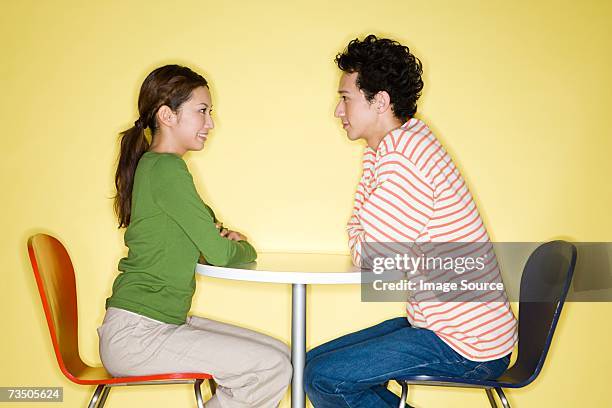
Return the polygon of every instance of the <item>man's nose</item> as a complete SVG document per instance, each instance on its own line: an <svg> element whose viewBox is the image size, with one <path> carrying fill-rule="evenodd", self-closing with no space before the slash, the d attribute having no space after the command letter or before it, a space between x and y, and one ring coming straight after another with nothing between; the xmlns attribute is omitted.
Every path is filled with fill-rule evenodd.
<svg viewBox="0 0 612 408"><path fill-rule="evenodd" d="M337 105L334 114L334 116L338 118L345 116L344 108L342 102L340 101Z"/></svg>

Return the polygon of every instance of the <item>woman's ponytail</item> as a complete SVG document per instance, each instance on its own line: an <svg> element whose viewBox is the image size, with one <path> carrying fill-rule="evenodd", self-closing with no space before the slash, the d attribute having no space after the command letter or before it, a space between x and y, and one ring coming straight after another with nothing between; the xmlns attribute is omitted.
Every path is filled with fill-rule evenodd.
<svg viewBox="0 0 612 408"><path fill-rule="evenodd" d="M145 137L144 126L140 118L135 123L133 127L121 133L121 138L119 158L115 178L115 184L117 192L115 199L114 206L119 222L119 228L126 227L130 224L132 196L132 191L136 169L141 156L149 149L149 143Z"/></svg>

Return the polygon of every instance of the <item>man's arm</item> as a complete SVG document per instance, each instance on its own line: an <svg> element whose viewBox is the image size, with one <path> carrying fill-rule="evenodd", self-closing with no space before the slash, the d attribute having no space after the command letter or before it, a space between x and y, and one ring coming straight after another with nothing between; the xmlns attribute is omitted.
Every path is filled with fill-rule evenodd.
<svg viewBox="0 0 612 408"><path fill-rule="evenodd" d="M353 258L353 263L360 266L360 242L357 241L357 237L364 232L358 214L371 192L370 182L373 177L373 171L376 154L371 148L367 148L363 155L362 164L362 176L357 187L354 200L354 204L351 216L347 224L348 239L350 252Z"/></svg>
<svg viewBox="0 0 612 408"><path fill-rule="evenodd" d="M348 226L351 255L356 266L361 264L362 248L363 242L413 242L417 240L429 222L433 213L434 191L433 187L420 170L403 155L393 152L381 158L377 171L377 184L357 209L357 198L359 191L357 192L355 210Z"/></svg>

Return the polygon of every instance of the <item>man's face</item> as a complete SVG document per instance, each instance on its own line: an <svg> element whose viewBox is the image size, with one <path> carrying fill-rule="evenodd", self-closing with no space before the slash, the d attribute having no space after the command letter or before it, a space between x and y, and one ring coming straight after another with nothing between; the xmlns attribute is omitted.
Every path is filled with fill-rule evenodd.
<svg viewBox="0 0 612 408"><path fill-rule="evenodd" d="M354 140L362 138L368 141L374 131L378 115L374 105L367 100L363 92L357 86L356 82L358 74L357 72L349 73L344 72L340 79L338 91L340 98L335 110L334 115L340 119L349 139Z"/></svg>

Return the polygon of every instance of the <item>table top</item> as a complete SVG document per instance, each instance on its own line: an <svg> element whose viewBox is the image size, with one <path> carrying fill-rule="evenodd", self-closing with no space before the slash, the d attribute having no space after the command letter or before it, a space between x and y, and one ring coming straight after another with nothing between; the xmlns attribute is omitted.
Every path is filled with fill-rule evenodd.
<svg viewBox="0 0 612 408"><path fill-rule="evenodd" d="M259 254L256 262L228 267L223 267L200 264L196 264L196 272L201 275L218 278L247 281L279 283L314 284L361 284L361 275L360 268L353 266L350 255L334 254L304 253L265 252Z"/></svg>

